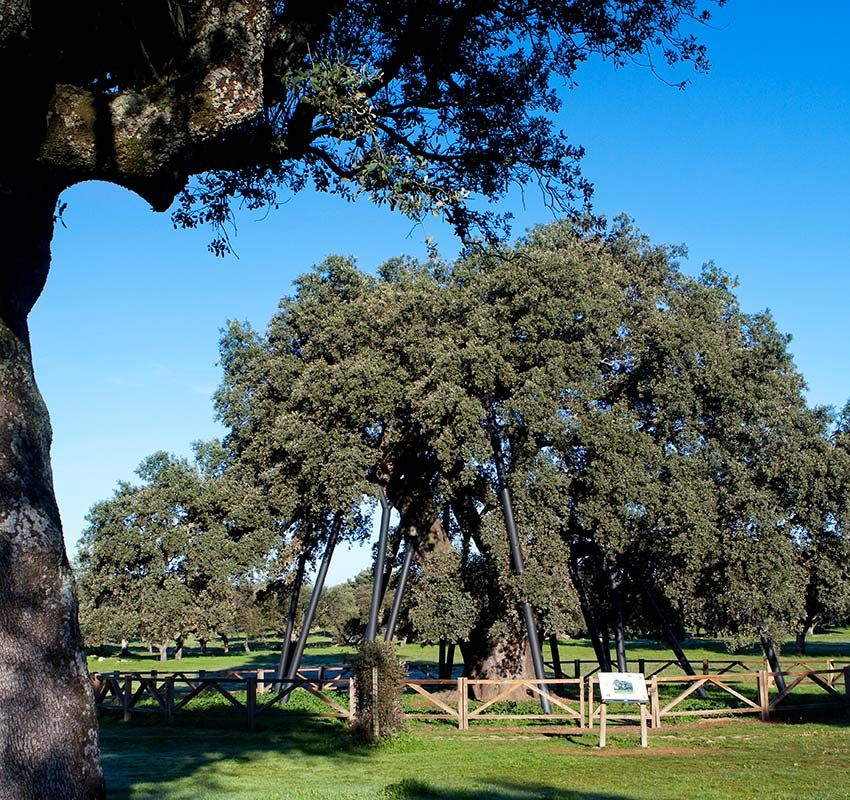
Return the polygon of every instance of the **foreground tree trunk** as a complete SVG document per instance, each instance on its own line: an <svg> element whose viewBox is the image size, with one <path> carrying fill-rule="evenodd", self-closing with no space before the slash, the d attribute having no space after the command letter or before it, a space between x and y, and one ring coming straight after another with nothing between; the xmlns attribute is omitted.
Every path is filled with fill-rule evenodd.
<svg viewBox="0 0 850 800"><path fill-rule="evenodd" d="M34 378L26 317L40 292L47 274L55 194L44 193L36 175L21 183L0 174L0 243L3 249L0 264L0 666L0 796L5 800L90 800L104 796L95 712L78 621L74 583L64 548L60 517L55 499L49 457L52 434L48 415Z"/></svg>

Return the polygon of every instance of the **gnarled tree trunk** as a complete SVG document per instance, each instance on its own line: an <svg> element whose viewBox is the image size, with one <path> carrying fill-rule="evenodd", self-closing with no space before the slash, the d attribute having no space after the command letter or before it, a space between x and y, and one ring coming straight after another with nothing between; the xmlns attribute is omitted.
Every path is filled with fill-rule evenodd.
<svg viewBox="0 0 850 800"><path fill-rule="evenodd" d="M49 265L49 251L56 194L44 190L36 173L21 180L0 174L0 419L0 710L0 796L6 800L88 800L104 797L95 712L79 627L73 578L64 549L60 517L54 495L50 462L51 429L48 415L34 378L26 317L43 287Z"/></svg>
<svg viewBox="0 0 850 800"><path fill-rule="evenodd" d="M526 637L492 638L481 635L474 630L467 641L460 643L465 665L464 673L467 678L488 680L501 679L523 679L534 680L535 674L531 655ZM486 701L491 699L501 692L505 687L484 684L470 687L471 694L476 700ZM519 689L506 698L513 700L528 699L529 693L524 689Z"/></svg>

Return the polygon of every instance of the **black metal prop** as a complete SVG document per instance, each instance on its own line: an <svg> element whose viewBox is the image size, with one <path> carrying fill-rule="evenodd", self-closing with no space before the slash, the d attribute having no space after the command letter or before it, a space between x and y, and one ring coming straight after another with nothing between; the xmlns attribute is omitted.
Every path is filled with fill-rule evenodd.
<svg viewBox="0 0 850 800"><path fill-rule="evenodd" d="M414 549L411 540L408 538L405 545L405 554L402 566L399 574L399 578L395 593L385 634L385 641L390 642L394 635L410 569L411 567Z"/></svg>
<svg viewBox="0 0 850 800"><path fill-rule="evenodd" d="M516 575L524 574L524 566L512 505L510 492L506 484L500 444L494 430L491 428L491 440L497 479L497 491L501 504L509 542L512 572ZM536 678L541 681L546 678L535 617L531 604L525 601L520 604L524 620ZM541 694L540 699L541 708L546 715L552 713L551 705L547 696ZM542 691L547 691L547 687L543 684Z"/></svg>
<svg viewBox="0 0 850 800"><path fill-rule="evenodd" d="M550 634L549 639L550 650L552 661L553 670L556 678L560 679L564 677L560 656L558 639L556 634Z"/></svg>
<svg viewBox="0 0 850 800"><path fill-rule="evenodd" d="M336 543L342 526L342 515L337 513L331 530L320 567L316 577L308 606L295 648L291 655L285 677L287 681L294 681L300 666L310 629L314 618L320 595L322 591ZM281 684L280 694L288 696L294 687L293 682L285 685Z"/></svg>
<svg viewBox="0 0 850 800"><path fill-rule="evenodd" d="M694 676L697 674L690 661L681 646L672 628L658 605L653 592L650 586L646 584L642 584L642 589L645 596L648 600L661 626L662 632L664 636L674 653L680 666L687 675ZM696 692L700 699L708 699L708 694L704 687L700 687Z"/></svg>
<svg viewBox="0 0 850 800"><path fill-rule="evenodd" d="M769 665L770 669L774 674L774 678L777 689L781 692L785 692L786 684L777 652L773 643L768 637L762 634L760 637L763 651Z"/></svg>
<svg viewBox="0 0 850 800"><path fill-rule="evenodd" d="M610 649L605 648L602 641L602 636L594 614L586 596L579 571L577 560L571 557L569 564L570 575L578 596L580 606L591 642L601 671L606 672L611 672Z"/></svg>
<svg viewBox="0 0 850 800"><path fill-rule="evenodd" d="M379 610L382 598L382 586L385 567L387 539L391 510L391 506L382 487L379 496L381 507L381 519L378 545L374 568L373 584L368 621L364 639L368 641L375 641L377 634Z"/></svg>
<svg viewBox="0 0 850 800"><path fill-rule="evenodd" d="M303 582L307 559L307 553L303 552L299 558L287 616L286 624L277 673L277 679L282 681L288 667L292 646L292 637L297 611L297 607Z"/></svg>

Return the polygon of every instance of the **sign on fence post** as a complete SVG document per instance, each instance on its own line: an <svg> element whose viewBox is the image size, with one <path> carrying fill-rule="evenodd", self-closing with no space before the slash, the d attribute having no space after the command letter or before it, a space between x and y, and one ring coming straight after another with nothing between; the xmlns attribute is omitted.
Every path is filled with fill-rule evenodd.
<svg viewBox="0 0 850 800"><path fill-rule="evenodd" d="M600 672L598 678L601 702L600 717L600 737L599 748L606 747L607 705L611 702L636 703L640 705L640 717L641 747L647 747L647 716L646 709L649 699L644 675L639 673L628 673Z"/></svg>

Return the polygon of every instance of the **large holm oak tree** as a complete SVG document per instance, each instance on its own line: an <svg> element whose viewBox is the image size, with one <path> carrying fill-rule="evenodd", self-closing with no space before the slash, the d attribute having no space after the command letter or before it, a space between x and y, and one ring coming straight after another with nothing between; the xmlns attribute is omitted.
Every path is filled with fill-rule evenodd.
<svg viewBox="0 0 850 800"><path fill-rule="evenodd" d="M644 59L652 50L668 61L687 60L705 69L705 53L686 26L708 18L700 0L558 1L450 0L130 0L123 2L48 3L43 0L0 0L0 79L6 112L0 163L0 523L0 796L7 798L91 798L103 795L96 727L76 619L76 606L49 466L50 424L33 376L26 318L45 284L58 199L65 188L86 180L105 180L133 190L160 212L176 204L175 222L188 226L210 223L217 229L212 249L225 250L231 200L255 207L275 204L278 191L297 191L308 184L351 197L363 194L415 217L431 212L444 215L463 234L499 226L493 214L471 211L464 203L469 194L495 199L509 184L538 182L554 205L569 205L588 189L576 167L582 152L554 128L548 116L560 106L555 86L571 84L576 67L594 54L618 63Z"/></svg>

